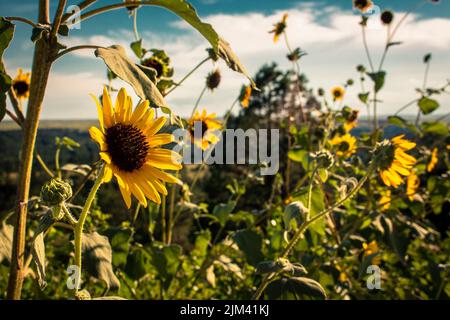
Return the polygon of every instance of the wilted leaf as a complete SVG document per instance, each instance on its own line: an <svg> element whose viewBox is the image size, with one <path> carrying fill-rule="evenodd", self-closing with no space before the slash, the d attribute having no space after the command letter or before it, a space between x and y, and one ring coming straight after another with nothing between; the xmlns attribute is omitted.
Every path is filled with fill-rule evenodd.
<svg viewBox="0 0 450 320"><path fill-rule="evenodd" d="M77 165L79 164L66 163L61 169L63 171L74 173L84 176L85 176L90 173L92 169L89 165L83 164Z"/></svg>
<svg viewBox="0 0 450 320"><path fill-rule="evenodd" d="M124 48L118 44L107 48L100 48L95 51L95 56L102 58L107 66L120 78L131 85L139 97L144 100L149 100L151 106L157 108L166 106L166 104L163 97L156 86L140 68L132 61L127 57Z"/></svg>
<svg viewBox="0 0 450 320"><path fill-rule="evenodd" d="M386 72L382 71L378 71L380 72L368 73L366 74L374 81L375 85L375 91L377 92L382 89L383 85L384 87Z"/></svg>
<svg viewBox="0 0 450 320"><path fill-rule="evenodd" d="M236 264L232 262L231 258L228 258L230 257L224 255L220 255L218 259L213 263L224 268L224 270L234 273L238 278L243 279L244 279L241 268Z"/></svg>
<svg viewBox="0 0 450 320"><path fill-rule="evenodd" d="M423 114L426 115L431 113L437 109L439 108L439 104L436 100L425 97L423 97L418 101L418 105Z"/></svg>
<svg viewBox="0 0 450 320"><path fill-rule="evenodd" d="M262 239L260 235L254 231L250 230L240 230L233 234L232 238L234 242L238 245L239 249L245 254L247 260L251 265L256 266L263 258L262 251L261 253L262 247Z"/></svg>
<svg viewBox="0 0 450 320"><path fill-rule="evenodd" d="M257 89L256 85L251 77L248 72L244 65L240 62L238 58L234 52L231 48L228 42L227 43L224 39L220 38L219 41L219 56L227 63L228 67L235 71L239 72L246 76L249 80L253 89Z"/></svg>
<svg viewBox="0 0 450 320"><path fill-rule="evenodd" d="M14 35L15 25L8 21L3 18L0 18L0 121L2 121L6 113L6 93L11 86L11 78L6 74L3 63L3 56L4 52L8 47Z"/></svg>
<svg viewBox="0 0 450 320"><path fill-rule="evenodd" d="M307 298L314 299L312 298L325 299L327 298L325 291L321 285L316 281L308 278L302 277L293 277L291 278L282 278L274 281L270 283L266 290L270 300L271 299L295 299L295 300Z"/></svg>
<svg viewBox="0 0 450 320"><path fill-rule="evenodd" d="M0 231L0 264L5 258L9 263L11 259L12 246L13 234L13 226L5 223L4 223L3 222Z"/></svg>
<svg viewBox="0 0 450 320"><path fill-rule="evenodd" d="M46 275L45 270L45 252L44 235L43 233L39 233L35 238L32 245L31 251L33 259L36 265L38 277L38 282L41 289L45 288L47 284L45 280Z"/></svg>
<svg viewBox="0 0 450 320"><path fill-rule="evenodd" d="M211 286L214 287L216 286L216 277L214 271L214 264L211 265L211 266L206 269L206 279Z"/></svg>
<svg viewBox="0 0 450 320"><path fill-rule="evenodd" d="M113 272L112 265L112 250L108 238L97 233L96 231L92 233L83 233L82 237L83 241L82 249L84 258L84 264L91 275L105 282L107 289L111 288L115 289L120 287L120 282Z"/></svg>

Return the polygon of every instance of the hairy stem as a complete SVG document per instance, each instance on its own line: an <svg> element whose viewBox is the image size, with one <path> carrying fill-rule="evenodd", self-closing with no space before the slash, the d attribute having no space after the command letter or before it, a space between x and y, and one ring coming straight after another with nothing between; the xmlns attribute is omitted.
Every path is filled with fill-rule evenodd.
<svg viewBox="0 0 450 320"><path fill-rule="evenodd" d="M76 291L78 291L80 287L81 281L82 259L82 236L84 224L88 215L90 208L98 190L103 182L104 172L104 167L103 165L96 180L87 198L77 223L75 226L74 234L75 238L74 240L75 244L75 264L78 269L78 278L76 282Z"/></svg>

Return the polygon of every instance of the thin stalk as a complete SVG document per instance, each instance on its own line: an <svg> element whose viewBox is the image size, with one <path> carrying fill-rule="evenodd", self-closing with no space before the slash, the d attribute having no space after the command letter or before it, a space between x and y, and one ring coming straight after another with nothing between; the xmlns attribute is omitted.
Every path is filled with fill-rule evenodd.
<svg viewBox="0 0 450 320"><path fill-rule="evenodd" d="M28 24L33 27L37 27L37 24L30 20L22 17L16 16L8 16L10 17L6 17L3 19L10 21L20 21L25 23Z"/></svg>
<svg viewBox="0 0 450 320"><path fill-rule="evenodd" d="M371 56L367 41L366 34L366 29L364 25L362 27L362 36L364 48L367 56L370 67L372 72L374 72L374 65Z"/></svg>
<svg viewBox="0 0 450 320"><path fill-rule="evenodd" d="M196 110L197 110L201 100L203 96L207 89L207 86L205 85L202 90L200 94L197 99L193 109L191 113L190 120L194 115Z"/></svg>
<svg viewBox="0 0 450 320"><path fill-rule="evenodd" d="M53 178L55 176L51 170L47 166L42 158L39 153L36 153L36 159L46 174L51 178Z"/></svg>
<svg viewBox="0 0 450 320"><path fill-rule="evenodd" d="M133 29L136 42L137 41L138 41L142 38L140 38L137 26L137 14L138 10L133 10L133 14L132 12L133 18Z"/></svg>
<svg viewBox="0 0 450 320"><path fill-rule="evenodd" d="M162 195L161 208L161 219L162 237L162 241L165 245L167 242L167 234L166 215L166 196L164 195Z"/></svg>
<svg viewBox="0 0 450 320"><path fill-rule="evenodd" d="M61 179L61 175L60 164L59 160L60 160L61 145L58 145L55 152L55 160L54 158L55 164L55 170L58 178Z"/></svg>
<svg viewBox="0 0 450 320"><path fill-rule="evenodd" d="M189 72L182 78L179 82L175 83L173 87L169 89L165 95L168 95L178 87L186 80L199 68L206 62L211 59L208 57L204 59L199 63Z"/></svg>
<svg viewBox="0 0 450 320"><path fill-rule="evenodd" d="M77 6L80 10L80 12L96 2L98 0L85 0L78 4ZM65 22L71 17L72 17L74 13L65 13L62 17L62 21Z"/></svg>
<svg viewBox="0 0 450 320"><path fill-rule="evenodd" d="M27 112L24 124L24 131L21 152L21 158L19 172L17 195L17 209L12 248L12 254L7 294L7 299L20 299L23 281L24 271L23 266L24 262L27 208L26 204L29 197L29 193L35 144L41 109L50 70L51 66L50 56L53 54L53 50L44 38L36 42L33 61L31 81ZM49 23L49 0L39 0L39 22L45 24Z"/></svg>
<svg viewBox="0 0 450 320"><path fill-rule="evenodd" d="M74 234L75 236L74 243L75 241L75 264L78 269L78 278L76 282L76 291L78 291L80 287L81 281L82 259L82 236L83 228L91 206L96 194L100 187L103 182L104 172L104 167L103 165L88 196L85 203L79 218L78 222L75 226Z"/></svg>
<svg viewBox="0 0 450 320"><path fill-rule="evenodd" d="M18 123L22 128L24 121L25 123L25 118L23 114L22 107L21 103L16 94L13 88L11 87L8 91L8 95L9 97L15 113L19 121Z"/></svg>
<svg viewBox="0 0 450 320"><path fill-rule="evenodd" d="M53 61L54 61L58 59L64 55L68 53L76 50L85 49L96 49L103 48L105 47L94 45L81 45L77 46L74 46L64 50L58 53L53 59Z"/></svg>
<svg viewBox="0 0 450 320"><path fill-rule="evenodd" d="M62 17L64 12L64 9L66 5L67 0L59 0L58 6L55 14L53 22L51 31L50 36L52 38L56 37L56 35L58 31L62 21Z"/></svg>
<svg viewBox="0 0 450 320"><path fill-rule="evenodd" d="M176 184L172 184L169 201L169 210L168 229L168 236L167 234L168 240L168 244L170 244L172 240L172 236L174 225L174 212L175 198ZM176 174L176 178L180 177L179 176L179 171L177 171Z"/></svg>
<svg viewBox="0 0 450 320"><path fill-rule="evenodd" d="M373 171L375 165L372 163L369 168L366 174L359 182L355 188L343 198L330 207L320 212L310 219L305 221L299 228L282 253L281 258L287 258L287 257L296 244L301 238L303 234L311 224L322 218L330 213L340 206L352 197L359 191ZM254 295L252 299L254 300L258 300L270 282L271 278L273 278L273 272L265 276L262 281L260 285Z"/></svg>

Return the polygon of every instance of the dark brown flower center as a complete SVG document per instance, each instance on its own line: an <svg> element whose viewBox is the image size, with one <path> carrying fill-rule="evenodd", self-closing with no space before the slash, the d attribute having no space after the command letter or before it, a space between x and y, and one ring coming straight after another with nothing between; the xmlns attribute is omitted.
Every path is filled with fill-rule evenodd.
<svg viewBox="0 0 450 320"><path fill-rule="evenodd" d="M344 152L348 151L350 147L350 145L347 141L343 141L339 144L338 149L339 151Z"/></svg>
<svg viewBox="0 0 450 320"><path fill-rule="evenodd" d="M201 133L201 137L203 137L208 129L208 128L207 124L203 121L201 121ZM195 123L200 122L200 121L195 121L192 126L189 127L192 138L193 137L194 139L195 135L194 136L195 129Z"/></svg>
<svg viewBox="0 0 450 320"><path fill-rule="evenodd" d="M106 141L108 149L107 152L111 156L112 162L115 165L121 170L128 172L131 172L140 168L144 165L149 150L149 146L145 136L140 129L130 124L118 123L111 127L106 129Z"/></svg>
<svg viewBox="0 0 450 320"><path fill-rule="evenodd" d="M15 81L13 85L14 91L15 91L17 95L21 96L27 93L29 89L29 84L25 81Z"/></svg>
<svg viewBox="0 0 450 320"><path fill-rule="evenodd" d="M354 6L359 9L364 9L369 5L369 1L367 0L355 0L354 2Z"/></svg>

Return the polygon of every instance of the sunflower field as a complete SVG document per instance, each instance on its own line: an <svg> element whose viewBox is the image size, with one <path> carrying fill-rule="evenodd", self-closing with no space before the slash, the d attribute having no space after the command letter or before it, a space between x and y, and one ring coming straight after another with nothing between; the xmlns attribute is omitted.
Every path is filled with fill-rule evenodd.
<svg viewBox="0 0 450 320"><path fill-rule="evenodd" d="M377 17L386 32L385 46L381 56L372 53L366 32L372 16L367 13L374 4L369 0L348 1L358 13L361 33L361 58L354 66L351 80L328 74L336 85L331 88L312 87L302 69L309 53L288 40L294 29L287 14L281 14L270 31L274 46L283 46L290 68L286 69L269 61L251 75L228 42L198 16L193 5L184 0L117 1L108 5L95 0L79 0L80 15L67 12L67 0L52 1L54 15L50 15L50 0L38 0L37 20L0 14L0 120L14 127L14 133L0 129L1 154L0 169L0 297L7 299L71 299L208 300L321 299L344 300L387 299L447 300L450 296L450 146L448 106L440 105L440 99L450 93L450 78L437 87L428 86L434 56L430 53L414 63L424 67L423 86L403 92L406 104L393 106L391 115L380 116L384 88L391 79L385 63L391 52L403 44L395 36L411 12L439 1L421 0L403 15L386 9ZM77 95L90 95L92 107L99 112L94 124L79 131L42 130L40 125L53 64L80 49L94 56L105 68L105 85ZM163 48L152 48L140 37L136 22L139 12L158 7L172 12L205 38L205 51L188 74L176 75L171 58ZM111 10L124 10L134 22L128 49L120 45L64 45L71 38L73 24L98 17ZM223 78L219 62L241 75L243 85L224 114L216 114L203 105L204 94L220 91ZM18 24L29 27L33 50L31 70L8 70L3 62ZM166 101L203 65L211 66L186 118L178 115ZM350 106L346 100L355 93L358 103ZM415 114L411 118L400 115L404 109Z"/></svg>

